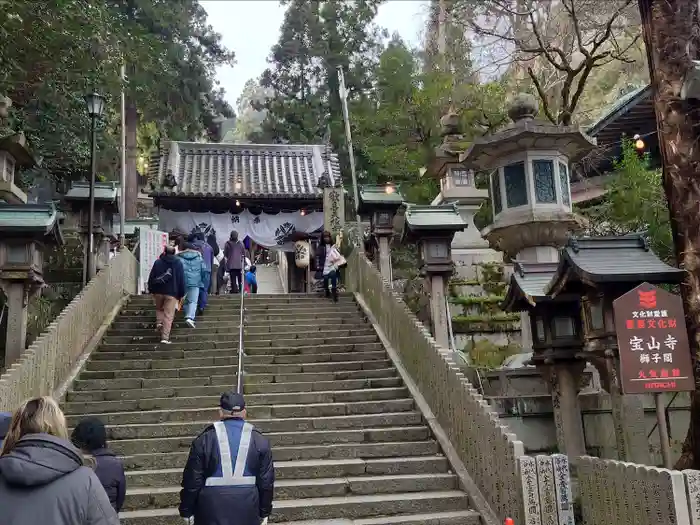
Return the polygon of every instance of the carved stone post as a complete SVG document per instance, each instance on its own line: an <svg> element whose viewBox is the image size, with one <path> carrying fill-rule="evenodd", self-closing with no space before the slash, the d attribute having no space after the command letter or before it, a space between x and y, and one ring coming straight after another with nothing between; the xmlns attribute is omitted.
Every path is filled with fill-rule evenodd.
<svg viewBox="0 0 700 525"><path fill-rule="evenodd" d="M8 367L19 359L26 346L28 298L27 290L24 282L4 282L3 287L7 300L7 312L8 318L6 339L5 360L5 366Z"/></svg>
<svg viewBox="0 0 700 525"><path fill-rule="evenodd" d="M382 235L378 237L379 252L378 255L380 272L383 278L391 283L391 259L389 247L389 237Z"/></svg>
<svg viewBox="0 0 700 525"><path fill-rule="evenodd" d="M573 361L553 364L541 368L547 382L552 398L557 441L559 451L573 460L585 454L586 450L581 410L578 395L580 388L581 380L586 363L582 361Z"/></svg>

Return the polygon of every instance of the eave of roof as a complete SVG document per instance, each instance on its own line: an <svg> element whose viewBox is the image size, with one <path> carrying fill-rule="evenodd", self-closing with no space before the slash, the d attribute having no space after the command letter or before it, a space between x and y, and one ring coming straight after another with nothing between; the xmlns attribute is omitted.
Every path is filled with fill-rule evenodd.
<svg viewBox="0 0 700 525"><path fill-rule="evenodd" d="M594 237L571 238L568 244L561 252L561 258L556 272L545 291L546 295L555 296L565 291L570 284L579 283L593 287L618 283L625 284L648 282L654 284L683 282L685 271L668 265L659 259L649 248L645 238L641 233L622 236Z"/></svg>
<svg viewBox="0 0 700 525"><path fill-rule="evenodd" d="M652 92L652 88L650 84L636 89L625 95L617 101L594 123L587 129L587 134L596 138L602 130L606 128L609 124L615 121L627 113L641 102L651 96Z"/></svg>

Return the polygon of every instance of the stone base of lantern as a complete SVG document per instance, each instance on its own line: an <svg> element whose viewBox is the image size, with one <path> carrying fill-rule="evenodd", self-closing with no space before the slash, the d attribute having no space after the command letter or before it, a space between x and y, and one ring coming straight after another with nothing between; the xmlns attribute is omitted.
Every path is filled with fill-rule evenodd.
<svg viewBox="0 0 700 525"><path fill-rule="evenodd" d="M586 220L582 217L572 213L559 210L538 210L526 209L521 212L510 211L507 218L498 220L483 230L482 235L494 250L502 251L507 259L513 259L524 249L532 247L550 247L559 248L565 245L570 235L583 229L586 225Z"/></svg>

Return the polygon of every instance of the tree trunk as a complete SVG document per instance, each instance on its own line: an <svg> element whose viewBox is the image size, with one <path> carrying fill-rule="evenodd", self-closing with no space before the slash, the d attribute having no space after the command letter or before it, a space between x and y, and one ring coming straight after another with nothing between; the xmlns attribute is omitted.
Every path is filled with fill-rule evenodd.
<svg viewBox="0 0 700 525"><path fill-rule="evenodd" d="M688 0L639 0L640 10L654 96L659 143L663 161L663 184L668 203L678 265L687 271L686 279L681 288L697 388L700 377L697 354L700 343L700 213L698 206L700 191L697 176L700 171L700 148L696 147L700 136L700 100L684 101L679 96L685 73L690 70L698 48L698 42L693 30L697 20L698 2ZM692 396L690 425L683 448L683 453L675 468L700 468L700 393Z"/></svg>
<svg viewBox="0 0 700 525"><path fill-rule="evenodd" d="M138 111L133 100L127 99L126 104L126 113L125 117L126 123L126 177L125 200L125 219L134 219L138 217L137 205L139 186L137 167L138 148L137 143Z"/></svg>

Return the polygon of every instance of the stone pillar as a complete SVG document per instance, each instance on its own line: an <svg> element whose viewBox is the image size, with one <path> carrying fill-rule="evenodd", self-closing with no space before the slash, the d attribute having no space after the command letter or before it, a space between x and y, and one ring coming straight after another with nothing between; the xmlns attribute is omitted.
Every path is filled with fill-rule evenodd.
<svg viewBox="0 0 700 525"><path fill-rule="evenodd" d="M8 317L5 356L5 367L7 368L19 359L26 346L28 294L24 282L11 282L3 284L3 287L7 301L7 313Z"/></svg>
<svg viewBox="0 0 700 525"><path fill-rule="evenodd" d="M434 274L429 277L431 286L430 303L433 325L433 334L438 344L446 349L449 349L449 338L447 316L446 305L445 280L443 274Z"/></svg>
<svg viewBox="0 0 700 525"><path fill-rule="evenodd" d="M648 464L650 459L649 452L649 446L644 418L644 406L643 395L623 395L620 387L619 374L619 361L609 357L605 360L610 380L606 389L610 394L613 423L615 427L616 442L619 460L643 464Z"/></svg>
<svg viewBox="0 0 700 525"><path fill-rule="evenodd" d="M559 452L565 454L573 461L586 453L584 432L578 395L581 377L586 364L584 361L575 361L557 363L546 366L546 373L552 400L557 441Z"/></svg>
<svg viewBox="0 0 700 525"><path fill-rule="evenodd" d="M389 282L391 282L391 259L389 245L389 237L382 235L378 237L377 235L379 248L378 258L380 273L383 278Z"/></svg>

